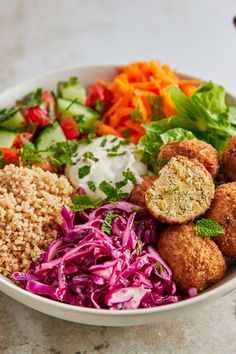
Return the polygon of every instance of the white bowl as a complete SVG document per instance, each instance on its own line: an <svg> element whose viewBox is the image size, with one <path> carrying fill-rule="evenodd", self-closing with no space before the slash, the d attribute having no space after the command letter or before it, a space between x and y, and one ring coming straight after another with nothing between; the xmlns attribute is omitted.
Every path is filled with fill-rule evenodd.
<svg viewBox="0 0 236 354"><path fill-rule="evenodd" d="M5 277L0 275L0 290L16 300L34 309L49 315L70 321L86 324L108 326L125 326L147 324L164 320L165 319L174 319L178 316L185 315L190 312L210 303L214 300L229 293L236 288L236 261L230 260L227 273L223 279L209 289L194 298L184 300L180 302L147 309L129 310L120 311L118 310L104 310L79 307L58 302L44 298L28 292L21 288ZM79 77L81 83L87 87L93 83L97 78L110 79L115 76L115 66L96 66L94 67L79 67L66 69L35 78L18 85L13 86L0 94L0 108L13 105L16 100L38 87L44 87L50 89L55 89L57 82L65 80L72 76ZM236 105L236 99L227 93L227 99L229 103ZM180 75L186 78L191 78L185 75Z"/></svg>

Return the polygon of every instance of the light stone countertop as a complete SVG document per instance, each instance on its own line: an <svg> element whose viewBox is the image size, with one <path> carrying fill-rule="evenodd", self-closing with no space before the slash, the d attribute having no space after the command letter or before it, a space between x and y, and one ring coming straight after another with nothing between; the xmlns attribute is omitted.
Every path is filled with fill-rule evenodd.
<svg viewBox="0 0 236 354"><path fill-rule="evenodd" d="M64 67L80 65L110 63L123 63L136 60L155 58L168 63L177 70L221 83L230 91L236 95L236 31L232 20L236 13L236 0L219 1L215 0L122 0L118 1L110 0L41 0L0 0L0 90L33 76ZM0 353L7 354L97 354L151 354L158 353L229 354L236 353L236 316L235 309L236 291L194 314L189 319L175 320L154 325L126 328L112 328L85 326L67 322L46 316L28 308L0 293Z"/></svg>

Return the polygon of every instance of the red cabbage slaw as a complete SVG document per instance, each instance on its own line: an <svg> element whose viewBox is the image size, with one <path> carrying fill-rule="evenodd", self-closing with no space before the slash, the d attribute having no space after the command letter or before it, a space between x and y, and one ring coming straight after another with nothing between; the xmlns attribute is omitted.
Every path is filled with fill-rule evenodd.
<svg viewBox="0 0 236 354"><path fill-rule="evenodd" d="M53 241L46 252L42 253L38 259L32 263L29 270L24 273L17 272L13 273L13 279L30 292L63 302L79 306L109 309L128 309L147 308L180 301L182 297L177 293L176 285L172 278L172 273L170 269L153 247L156 239L156 226L155 221L151 219L139 222L135 221L136 211L133 213L134 208L139 209L136 205L122 201L115 204L106 204L90 212L74 213L66 207L62 207L62 223L59 238ZM111 234L109 235L101 230L103 223L108 211L114 212L116 216L111 223Z"/></svg>

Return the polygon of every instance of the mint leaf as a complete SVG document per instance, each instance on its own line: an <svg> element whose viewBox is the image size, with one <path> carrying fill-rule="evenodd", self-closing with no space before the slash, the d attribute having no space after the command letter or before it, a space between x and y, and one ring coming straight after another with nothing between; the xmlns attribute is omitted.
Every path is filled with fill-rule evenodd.
<svg viewBox="0 0 236 354"><path fill-rule="evenodd" d="M38 152L33 143L28 140L24 137L22 137L23 146L20 150L20 164L27 167L32 167L33 163L42 164L42 159L39 152Z"/></svg>
<svg viewBox="0 0 236 354"><path fill-rule="evenodd" d="M101 228L101 231L106 232L109 236L111 232L112 222L114 218L119 217L119 215L112 212L113 211L108 211L105 218Z"/></svg>
<svg viewBox="0 0 236 354"><path fill-rule="evenodd" d="M103 199L100 198L96 200L92 200L88 195L79 195L74 197L73 196L72 202L73 200L73 204L71 207L72 210L76 212L82 211L88 209L92 209L96 208L102 204L103 203Z"/></svg>
<svg viewBox="0 0 236 354"><path fill-rule="evenodd" d="M90 173L91 166L87 165L86 165L82 166L82 167L78 169L78 174L79 178L83 179L81 178L83 178Z"/></svg>
<svg viewBox="0 0 236 354"><path fill-rule="evenodd" d="M224 234L224 230L219 223L211 219L204 219L204 218L197 221L196 224L193 228L197 235L205 237L214 237Z"/></svg>

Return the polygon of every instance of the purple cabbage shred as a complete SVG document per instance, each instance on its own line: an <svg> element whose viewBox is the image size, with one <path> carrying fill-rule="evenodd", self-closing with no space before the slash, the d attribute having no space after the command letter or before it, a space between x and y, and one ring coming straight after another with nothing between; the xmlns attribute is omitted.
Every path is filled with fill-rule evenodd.
<svg viewBox="0 0 236 354"><path fill-rule="evenodd" d="M13 273L13 279L19 283L23 288L35 294L74 305L101 309L128 309L147 308L180 301L181 297L177 291L176 286L172 278L172 273L170 269L154 248L156 241L156 226L154 220L135 221L137 206L127 202L122 201L115 204L106 204L94 210L76 214L64 206L61 211L62 219L61 229L58 239L53 241L46 252L42 253L38 259L32 263L29 270L24 273L17 272ZM101 230L104 220L109 211L117 215L112 221L110 227L111 231L110 235ZM194 296L196 291L192 288L189 295ZM83 220L76 224L76 219Z"/></svg>

